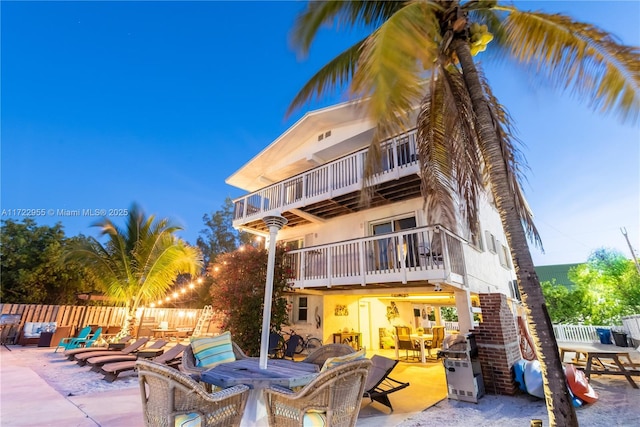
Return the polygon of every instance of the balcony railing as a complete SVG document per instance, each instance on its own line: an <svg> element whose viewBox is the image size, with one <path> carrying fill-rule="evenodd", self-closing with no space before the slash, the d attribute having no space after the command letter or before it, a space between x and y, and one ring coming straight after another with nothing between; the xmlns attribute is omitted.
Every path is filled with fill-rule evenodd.
<svg viewBox="0 0 640 427"><path fill-rule="evenodd" d="M448 281L459 285L463 284L464 270L463 241L440 226L427 226L399 232L339 242L290 251L287 255L291 283L296 288L341 286L346 285L366 285L370 283L406 283L410 281Z"/></svg>
<svg viewBox="0 0 640 427"><path fill-rule="evenodd" d="M288 179L269 186L235 200L234 205L234 225L275 213L280 213L288 209L298 208L317 202L360 190L362 186L364 164L368 149L363 149L334 161ZM380 173L373 177L372 184L377 184L412 174L418 173L418 160L416 142L416 129L385 141L382 145L382 168Z"/></svg>

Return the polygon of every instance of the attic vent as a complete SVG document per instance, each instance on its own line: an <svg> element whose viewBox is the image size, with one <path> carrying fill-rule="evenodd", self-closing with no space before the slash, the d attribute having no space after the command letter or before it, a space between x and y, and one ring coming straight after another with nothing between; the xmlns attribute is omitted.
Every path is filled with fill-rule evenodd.
<svg viewBox="0 0 640 427"><path fill-rule="evenodd" d="M331 136L331 130L330 130L326 132L325 132L324 136L327 137Z"/></svg>
<svg viewBox="0 0 640 427"><path fill-rule="evenodd" d="M324 134L319 134L318 137L318 141L320 141L324 139Z"/></svg>

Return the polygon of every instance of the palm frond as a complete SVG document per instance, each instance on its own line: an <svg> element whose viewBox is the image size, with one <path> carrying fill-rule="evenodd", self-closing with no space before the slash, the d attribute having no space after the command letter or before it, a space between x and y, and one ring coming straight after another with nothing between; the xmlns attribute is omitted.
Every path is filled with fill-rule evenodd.
<svg viewBox="0 0 640 427"><path fill-rule="evenodd" d="M522 184L525 180L524 169L528 169L526 161L518 146L520 142L515 135L510 115L506 110L498 101L494 95L489 84L480 67L477 65L477 71L485 94L488 102L489 109L493 122L493 126L499 142L502 155L505 163L505 167L508 184L514 197L514 202L520 218L529 239L538 247L542 250L543 247L541 239L533 220L533 215L524 195Z"/></svg>
<svg viewBox="0 0 640 427"><path fill-rule="evenodd" d="M285 115L288 116L308 102L319 98L324 95L338 91L345 86L351 79L360 55L360 51L364 42L364 38L337 56L323 67L305 84L292 101Z"/></svg>
<svg viewBox="0 0 640 427"><path fill-rule="evenodd" d="M437 40L439 36L439 30L432 5L420 2L410 2L394 14L371 35L365 40L349 91L357 97L367 98L367 102L364 106L367 116L377 125L365 165L365 180L369 180L380 168L380 143L387 138L404 131L408 126L408 120L424 93L423 82L425 78L435 65L438 52Z"/></svg>
<svg viewBox="0 0 640 427"><path fill-rule="evenodd" d="M306 55L320 28L324 25L329 25L334 22L340 27L352 28L360 26L367 27L376 26L382 23L405 3L404 1L355 1L332 0L328 1L309 1L307 7L297 18L291 34L291 43L302 55Z"/></svg>
<svg viewBox="0 0 640 427"><path fill-rule="evenodd" d="M478 217L478 195L483 187L482 177L478 167L480 163L477 134L473 124L475 120L472 105L461 74L455 67L447 67L441 66L437 75L431 80L430 91L423 101L417 122L418 128L417 140L421 166L422 191L428 223L442 223L449 229L458 230L461 219L475 232Z"/></svg>
<svg viewBox="0 0 640 427"><path fill-rule="evenodd" d="M543 73L555 87L567 90L590 103L591 107L602 112L615 112L625 121L636 122L640 116L640 48L631 46L626 46L617 42L612 35L594 25L578 22L564 15L521 11L511 7L500 7L509 12L504 22L512 57L523 63L536 65L538 73Z"/></svg>

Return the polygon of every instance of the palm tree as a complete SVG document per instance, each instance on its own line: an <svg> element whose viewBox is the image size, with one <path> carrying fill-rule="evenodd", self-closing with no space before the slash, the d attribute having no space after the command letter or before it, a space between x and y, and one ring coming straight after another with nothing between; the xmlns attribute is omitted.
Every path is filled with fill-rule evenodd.
<svg viewBox="0 0 640 427"><path fill-rule="evenodd" d="M422 190L428 212L430 206L443 206L441 222L452 223L460 214L471 230L475 229L479 194L488 191L498 209L511 251L524 304L529 314L529 324L541 365L550 425L577 425L577 418L568 393L555 339L527 242L541 243L520 185L525 164L517 148L508 112L498 103L473 56L490 46L497 54L534 67L556 87L569 90L589 101L595 109L618 112L624 120L637 120L640 109L640 57L638 48L619 45L611 35L593 25L577 22L564 15L525 11L493 1L417 0L413 1L334 1L310 2L297 19L293 33L293 41L301 53L307 53L321 26L333 23L340 28L353 27L371 29L370 34L336 57L314 75L293 100L289 112L330 91L348 88L352 96L368 98L361 105L377 126L367 160L366 177L371 177L379 169L380 141L416 125L422 173ZM416 124L410 122L415 105L419 105Z"/></svg>
<svg viewBox="0 0 640 427"><path fill-rule="evenodd" d="M189 246L173 234L182 229L166 219L156 220L154 216L146 217L140 208L134 204L129 210L125 229L120 229L106 216L93 225L101 228L101 235L108 237L104 245L94 238L84 239L70 249L68 256L81 262L91 270L97 282L111 299L126 306L128 315L119 335L124 336L131 333L136 312L139 306L162 299L178 275L183 273L194 274L198 273L202 266L201 256L197 248Z"/></svg>

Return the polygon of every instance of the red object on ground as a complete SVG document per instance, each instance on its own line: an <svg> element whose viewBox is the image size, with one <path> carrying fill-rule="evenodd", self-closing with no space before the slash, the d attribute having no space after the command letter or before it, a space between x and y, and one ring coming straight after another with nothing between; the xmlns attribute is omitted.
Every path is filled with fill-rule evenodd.
<svg viewBox="0 0 640 427"><path fill-rule="evenodd" d="M565 365L565 373L569 387L575 396L587 403L595 403L598 399L598 394L593 389L589 383L583 371L576 369L574 365L569 363Z"/></svg>

